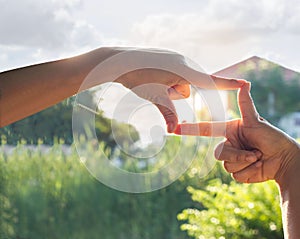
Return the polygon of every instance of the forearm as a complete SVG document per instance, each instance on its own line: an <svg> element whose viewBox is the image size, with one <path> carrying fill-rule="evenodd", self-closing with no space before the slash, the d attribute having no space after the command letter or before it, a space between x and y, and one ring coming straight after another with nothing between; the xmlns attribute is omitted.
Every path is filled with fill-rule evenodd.
<svg viewBox="0 0 300 239"><path fill-rule="evenodd" d="M114 48L101 48L91 52L75 57L67 59L30 66L1 73L0 76L0 127L4 126L19 120L51 106L77 93L81 85L85 78L94 67L106 59L121 51ZM103 83L100 78L98 84Z"/></svg>
<svg viewBox="0 0 300 239"><path fill-rule="evenodd" d="M298 153L295 154L293 163L290 168L290 170L285 173L285 177L279 184L281 196L283 222L285 238L292 239L296 239L300 238L300 147L298 144Z"/></svg>

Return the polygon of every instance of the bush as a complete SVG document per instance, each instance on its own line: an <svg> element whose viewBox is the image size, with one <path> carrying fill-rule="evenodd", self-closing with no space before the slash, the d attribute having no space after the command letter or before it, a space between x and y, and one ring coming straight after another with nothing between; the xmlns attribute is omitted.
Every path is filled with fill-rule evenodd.
<svg viewBox="0 0 300 239"><path fill-rule="evenodd" d="M198 203L199 209L191 208L183 210L178 216L179 219L187 222L181 225L181 229L187 232L189 236L202 239L209 238L218 238L223 239L228 238L232 239L241 238L258 238L262 239L266 238L283 238L282 229L278 190L274 182L269 182L249 185L245 184L240 184L233 181L229 184L224 184L218 179L210 181L204 190L188 187L188 192L192 195L192 199Z"/></svg>
<svg viewBox="0 0 300 239"><path fill-rule="evenodd" d="M60 145L54 145L48 153L43 153L39 150L34 151L20 145L16 148L12 154L6 155L0 152L0 239L38 239L42 238L61 239L82 239L86 238L91 239L138 239L143 238L148 239L152 238L161 239L167 238L184 239L189 238L179 228L179 223L176 218L177 213L193 203L185 189L187 185L182 181L178 181L166 188L154 192L143 194L133 194L120 192L109 188L95 180L81 163L75 150L69 156L63 153Z"/></svg>
<svg viewBox="0 0 300 239"><path fill-rule="evenodd" d="M188 221L182 227L191 236L219 237L232 238L279 238L281 234L280 213L277 192L275 185L271 183L255 185L242 185L232 182L230 176L222 170L222 166L219 162L206 178L199 178L201 171L212 158L200 161L206 153L204 140L197 153L198 158L193 162L189 170L176 181L169 186L151 193L137 194L124 193L109 188L95 180L81 163L75 150L68 154L63 153L62 145L55 145L47 152L43 152L19 145L13 152L8 154L0 153L0 238L8 239L12 238L25 239L51 238L78 239L90 238L113 239L146 239L150 238L163 239L187 239L188 235L180 229L180 224L176 217L178 213L185 210L177 217ZM167 162L172 152L167 150L165 156L158 163L158 167ZM138 168L133 164L129 170L133 171ZM173 150L175 142L169 146ZM212 177L221 179L212 181ZM184 209L198 207L198 209ZM151 171L155 168L147 168ZM189 193L193 196L193 202ZM188 185L188 191L185 190Z"/></svg>

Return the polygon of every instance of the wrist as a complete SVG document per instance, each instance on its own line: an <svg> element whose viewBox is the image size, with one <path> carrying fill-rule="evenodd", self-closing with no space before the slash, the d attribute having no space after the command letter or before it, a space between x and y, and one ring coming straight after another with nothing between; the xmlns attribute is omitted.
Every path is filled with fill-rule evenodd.
<svg viewBox="0 0 300 239"><path fill-rule="evenodd" d="M78 67L83 75L87 76L95 67L111 57L117 54L122 52L122 49L120 49L116 47L102 47L100 48L99 48L79 56L73 58L76 62ZM77 62L76 60L78 57Z"/></svg>
<svg viewBox="0 0 300 239"><path fill-rule="evenodd" d="M300 234L299 225L300 227L300 210L299 203L300 193L299 189L300 167L300 148L298 143L294 142L293 147L291 154L292 158L290 158L289 163L287 168L280 178L277 178L276 180L279 186L281 198L281 202L282 218L283 226L285 237L290 238L299 238Z"/></svg>
<svg viewBox="0 0 300 239"><path fill-rule="evenodd" d="M97 68L97 66L104 62L115 55L125 50L117 47L102 47L97 49L96 49L87 53L68 59L71 67L72 72L72 82L78 86L78 90L80 87L80 91L85 90L94 86L108 82L109 82L103 74L96 72L92 74L93 70ZM105 72L112 71L106 65ZM85 81L88 77L89 75L89 80Z"/></svg>
<svg viewBox="0 0 300 239"><path fill-rule="evenodd" d="M289 189L293 184L298 182L300 177L300 145L292 139L291 143L291 147L289 147L283 155L284 155L280 168L277 173L275 177L275 179L280 188L280 191L283 192Z"/></svg>

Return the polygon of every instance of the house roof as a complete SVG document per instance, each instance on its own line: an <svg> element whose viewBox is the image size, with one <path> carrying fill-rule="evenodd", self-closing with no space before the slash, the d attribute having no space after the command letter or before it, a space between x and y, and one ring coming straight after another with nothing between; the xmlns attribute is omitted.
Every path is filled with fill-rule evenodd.
<svg viewBox="0 0 300 239"><path fill-rule="evenodd" d="M290 80L296 77L300 77L300 73L287 68L282 66L278 64L260 57L256 56L253 56L249 58L237 63L218 71L213 74L225 77L244 78L246 77L246 73L245 70L254 70L259 71L265 68L267 68L277 66L282 70L283 74L285 80Z"/></svg>

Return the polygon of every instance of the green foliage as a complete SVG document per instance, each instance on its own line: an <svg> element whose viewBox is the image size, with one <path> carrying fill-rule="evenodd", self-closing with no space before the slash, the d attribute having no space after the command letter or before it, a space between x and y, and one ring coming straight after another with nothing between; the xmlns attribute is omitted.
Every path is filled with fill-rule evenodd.
<svg viewBox="0 0 300 239"><path fill-rule="evenodd" d="M0 129L0 135L3 142L11 145L15 145L21 142L26 142L29 144L37 144L41 143L51 145L60 140L66 144L71 144L73 140L72 135L72 113L74 97L72 97L64 101L45 110L24 119L9 125ZM1 139L0 142L1 145Z"/></svg>
<svg viewBox="0 0 300 239"><path fill-rule="evenodd" d="M72 120L73 106L75 99L75 95L45 110L19 121L2 128L0 128L0 145L3 144L16 145L19 143L35 144L33 145L41 144L52 145L59 142L69 145L73 143ZM112 123L114 123L116 130L114 132L118 138L121 145L128 144L128 134L130 134L132 142L139 140L139 135L133 126L123 123L116 122L103 116L103 112L99 112L95 117L95 128L97 137L105 144L105 150L109 151L113 151L117 145L112 134ZM85 92L79 96L82 102L87 105L92 105L94 100L92 94ZM77 108L73 114L87 114L87 110L83 108ZM85 120L81 116L80 120ZM86 132L80 132L83 134Z"/></svg>
<svg viewBox="0 0 300 239"><path fill-rule="evenodd" d="M199 203L199 209L193 208L185 209L178 215L178 219L186 221L181 227L181 229L187 231L188 235L195 238L221 238L223 239L228 238L232 239L243 238L258 238L263 239L274 238L283 238L281 220L281 214L279 202L278 190L274 182L269 182L258 184L253 184L249 185L236 183L233 180L229 185L222 183L220 179L210 180L205 189L196 189L188 186L188 190L191 194L194 201Z"/></svg>
<svg viewBox="0 0 300 239"><path fill-rule="evenodd" d="M187 220L188 224L183 224L182 229L187 230L189 235L195 237L202 235L206 238L218 237L233 238L281 238L280 212L276 187L273 183L250 185L242 185L232 182L230 177L223 169L219 162L207 177L200 179L200 171L211 158L201 159L205 156L207 144L203 141L198 151L197 157L186 174L182 175L179 180L165 188L154 192L142 194L132 194L119 192L109 188L95 180L81 163L75 150L70 154L64 155L61 145L54 145L49 152L33 151L20 144L9 156L0 152L0 238L70 238L75 239L94 238L109 239L118 238L125 239L154 238L187 239L188 235L180 230L180 225L176 218L177 213L180 220ZM172 150L178 144L177 140L168 143L171 150L167 150L163 158L154 166L139 169L134 162L125 162L124 169L131 171L150 171L160 167L169 161L173 154ZM222 184L221 180L230 184ZM211 181L214 177L220 179ZM189 193L192 193L193 202ZM191 149L187 146L187 152Z"/></svg>
<svg viewBox="0 0 300 239"><path fill-rule="evenodd" d="M16 218L15 216L16 212L13 208L10 201L8 196L7 195L7 188L6 184L8 179L6 170L4 162L0 158L0 238L10 238L16 235L13 226L15 222L16 224Z"/></svg>
<svg viewBox="0 0 300 239"><path fill-rule="evenodd" d="M30 150L20 144L11 155L0 154L1 189L0 200L5 197L5 205L1 200L0 215L0 238L7 238L38 239L43 238L62 239L82 239L86 238L90 239L97 238L106 239L123 238L138 239L143 238L147 239L153 238L162 239L166 238L187 239L187 235L179 230L179 224L176 218L177 213L192 204L191 199L185 189L187 185L185 181L178 181L166 188L151 193L141 194L132 194L119 192L109 188L95 180L81 163L75 150L69 155L62 154L61 145L56 145L47 153L43 153L39 150L35 151Z"/></svg>
<svg viewBox="0 0 300 239"><path fill-rule="evenodd" d="M132 125L118 122L115 120L108 119L104 117L101 115L96 115L95 118L95 127L97 138L101 141L105 142L104 150L107 151L105 152L110 151L110 156L114 152L118 144L119 144L120 147L128 147L129 144L133 144L135 142L139 140L139 134L136 130ZM114 125L113 136L112 133L112 125ZM115 139L118 139L118 142L115 141Z"/></svg>

